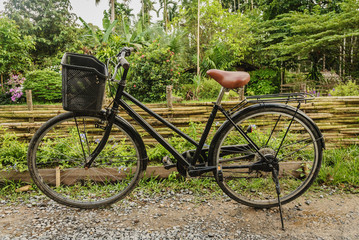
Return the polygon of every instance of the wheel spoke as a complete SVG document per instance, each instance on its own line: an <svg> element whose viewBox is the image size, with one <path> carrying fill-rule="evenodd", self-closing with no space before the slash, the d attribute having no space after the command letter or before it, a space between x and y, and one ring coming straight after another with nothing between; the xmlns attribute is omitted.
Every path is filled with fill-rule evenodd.
<svg viewBox="0 0 359 240"><path fill-rule="evenodd" d="M89 168L85 168L86 156L97 146L99 141L104 133L104 129L95 126L94 122L106 122L101 117L93 116L76 116L76 118L69 112L60 115L51 120L35 134L34 138L37 141L32 140L29 147L30 154L29 163L29 170L33 173L35 182L43 190L46 195L60 203L74 207L87 208L94 208L107 205L126 196L134 187L137 183L145 164L138 148L139 144L137 140L128 135L126 131L116 121L113 126L114 131L111 131L109 139L106 145L94 161L94 164ZM122 125L126 128L128 125Z"/></svg>
<svg viewBox="0 0 359 240"><path fill-rule="evenodd" d="M310 185L318 173L321 157L321 141L315 141L319 138L317 132L312 131L312 121L307 119L303 114L294 109L271 104L269 107L262 107L259 105L247 111L240 112L232 118L237 127L235 129L230 123L221 128L223 132L215 147L215 151L214 164L221 164L223 179L219 179L218 175L215 176L220 187L232 198L237 201L252 207L271 207L278 206L278 196L276 186L280 186L280 202L284 204L300 196ZM248 137L255 141L258 147L258 151L246 145L247 140L243 139L237 128L245 129L253 125L257 126L248 133ZM272 175L273 170L277 171L276 184L273 184ZM237 151L232 147L237 145L242 147Z"/></svg>

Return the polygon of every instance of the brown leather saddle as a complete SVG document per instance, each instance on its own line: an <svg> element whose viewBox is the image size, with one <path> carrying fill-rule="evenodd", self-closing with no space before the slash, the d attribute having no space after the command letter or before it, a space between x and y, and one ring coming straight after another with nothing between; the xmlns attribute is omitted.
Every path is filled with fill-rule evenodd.
<svg viewBox="0 0 359 240"><path fill-rule="evenodd" d="M207 71L207 75L214 79L215 80L221 85L225 88L232 89L234 89L242 87L246 85L250 80L250 76L247 72L239 71L225 71L216 69L212 69Z"/></svg>

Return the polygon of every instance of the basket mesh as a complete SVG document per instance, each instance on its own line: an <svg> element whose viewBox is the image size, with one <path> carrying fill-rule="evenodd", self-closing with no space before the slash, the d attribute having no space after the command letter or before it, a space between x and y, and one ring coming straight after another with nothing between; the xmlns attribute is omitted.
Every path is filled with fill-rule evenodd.
<svg viewBox="0 0 359 240"><path fill-rule="evenodd" d="M84 67L75 66L63 65L63 108L68 111L85 112L93 112L101 110L105 88L106 78L96 73L96 71L90 68Z"/></svg>

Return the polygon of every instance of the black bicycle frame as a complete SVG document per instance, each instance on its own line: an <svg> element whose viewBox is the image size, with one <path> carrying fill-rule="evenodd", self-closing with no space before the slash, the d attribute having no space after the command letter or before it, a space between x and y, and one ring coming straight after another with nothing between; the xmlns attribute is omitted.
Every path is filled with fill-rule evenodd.
<svg viewBox="0 0 359 240"><path fill-rule="evenodd" d="M202 150L203 150L204 144L209 134L210 130L215 118L218 109L218 105L215 105L209 118L204 131L199 142L199 143L186 134L184 133L172 124L148 108L127 92L123 91L122 96L129 100L155 118L172 130L191 143L197 148L194 155L190 162L189 162L174 148L150 125L134 110L122 99L119 101L119 105L142 127L154 138L167 150L182 164L189 167L195 165Z"/></svg>
<svg viewBox="0 0 359 240"><path fill-rule="evenodd" d="M219 109L228 120L247 141L250 147L256 150L257 153L264 159L266 159L259 150L258 146L253 142L245 132L234 123L227 111L224 110L220 103L221 97L219 97L213 108L199 142L197 142L189 136L184 133L172 124L154 112L128 93L124 91L128 69L125 69L118 86L113 105L107 117L108 123L104 135L102 139L94 151L90 156L89 160L85 165L85 167L90 167L92 163L106 144L114 121L119 108L121 107L143 128L167 150L170 152L181 165L186 167L199 175L201 173L214 170L216 166L204 167L203 166L196 168L195 166L203 150L208 136L213 123ZM139 107L182 137L196 147L194 155L191 159L187 159L172 146L145 120L121 98L124 97ZM220 94L224 94L223 88Z"/></svg>

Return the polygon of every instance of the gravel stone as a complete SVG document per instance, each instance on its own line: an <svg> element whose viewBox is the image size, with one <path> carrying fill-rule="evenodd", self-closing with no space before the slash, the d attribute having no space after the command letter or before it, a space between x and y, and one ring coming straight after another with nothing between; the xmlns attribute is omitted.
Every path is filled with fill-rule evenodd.
<svg viewBox="0 0 359 240"><path fill-rule="evenodd" d="M350 201L352 208L348 208L347 201L338 197L338 202L319 196L309 200L301 200L284 206L285 225L289 227L287 231L281 231L278 208L258 210L241 205L225 197L215 199L199 196L184 188L180 193L172 191L163 191L158 195L148 196L143 192L131 198L131 201L127 198L107 208L92 210L79 210L62 206L42 196L31 197L28 201L21 201L10 203L5 200L0 200L0 240L45 239L142 239L196 239L200 240L213 239L271 240L284 239L288 240L309 239L359 239L359 231L355 228L348 232L348 227L359 225L359 213L356 208L359 196L353 196ZM318 210L319 204L323 204L321 212ZM327 198L333 198L338 195L334 194ZM329 203L339 208L330 207ZM329 212L334 210L341 214ZM335 232L326 233L330 230ZM347 208L346 212L342 212Z"/></svg>

